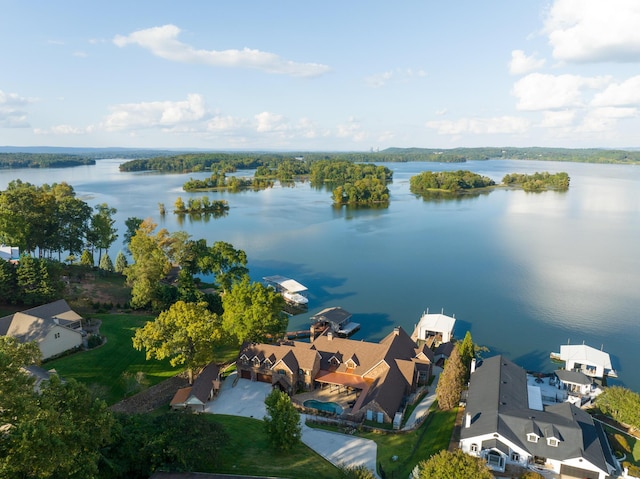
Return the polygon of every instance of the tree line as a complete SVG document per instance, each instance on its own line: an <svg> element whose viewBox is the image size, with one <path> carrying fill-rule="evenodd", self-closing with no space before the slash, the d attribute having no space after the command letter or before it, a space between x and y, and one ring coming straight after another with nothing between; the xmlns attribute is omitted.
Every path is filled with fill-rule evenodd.
<svg viewBox="0 0 640 479"><path fill-rule="evenodd" d="M31 153L17 152L15 153L0 153L0 168L56 168L69 167L83 165L94 165L96 160L83 156L68 154L42 153Z"/></svg>
<svg viewBox="0 0 640 479"><path fill-rule="evenodd" d="M537 172L533 174L517 174L519 173L508 174L503 177L502 184L509 186L519 186L526 191L544 191L550 189L564 191L568 189L570 181L569 175L565 172L560 172L553 174L546 172Z"/></svg>

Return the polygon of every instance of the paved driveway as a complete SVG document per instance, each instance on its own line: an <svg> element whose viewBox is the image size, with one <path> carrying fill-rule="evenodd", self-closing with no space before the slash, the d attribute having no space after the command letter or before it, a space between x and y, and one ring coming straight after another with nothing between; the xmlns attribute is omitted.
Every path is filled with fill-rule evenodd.
<svg viewBox="0 0 640 479"><path fill-rule="evenodd" d="M376 471L376 462L377 446L374 441L347 435L325 431L308 427L304 423L304 417L302 417L302 442L336 466L357 466L364 465L372 471ZM244 379L238 379L234 387L233 383L237 376L234 372L223 382L217 398L207 403L204 411L209 413L233 415L261 419L266 415L264 400L272 388L270 384L252 381Z"/></svg>

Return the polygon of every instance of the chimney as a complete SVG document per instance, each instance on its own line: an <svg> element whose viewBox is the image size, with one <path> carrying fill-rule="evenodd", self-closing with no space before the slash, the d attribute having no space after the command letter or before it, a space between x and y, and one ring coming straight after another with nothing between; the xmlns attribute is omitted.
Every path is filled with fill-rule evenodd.
<svg viewBox="0 0 640 479"><path fill-rule="evenodd" d="M327 339L330 341L334 340L333 339L333 333L332 331L328 331L327 335Z"/></svg>
<svg viewBox="0 0 640 479"><path fill-rule="evenodd" d="M476 359L474 358L472 358L470 368L470 373L471 373L475 372L476 366Z"/></svg>
<svg viewBox="0 0 640 479"><path fill-rule="evenodd" d="M400 327L394 327L394 335L398 336L400 333Z"/></svg>
<svg viewBox="0 0 640 479"><path fill-rule="evenodd" d="M465 420L465 428L469 428L471 425L471 415L470 413L466 413Z"/></svg>

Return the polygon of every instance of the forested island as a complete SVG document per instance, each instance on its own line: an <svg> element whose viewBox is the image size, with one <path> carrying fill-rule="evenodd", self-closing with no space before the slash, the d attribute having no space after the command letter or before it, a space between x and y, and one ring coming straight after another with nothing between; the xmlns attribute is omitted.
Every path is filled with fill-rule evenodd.
<svg viewBox="0 0 640 479"><path fill-rule="evenodd" d="M192 215L199 215L212 214L217 216L221 216L230 209L227 200L218 200L210 201L206 195L200 198L188 198L186 205L180 196L177 198L174 204L174 214L183 215L187 214Z"/></svg>
<svg viewBox="0 0 640 479"><path fill-rule="evenodd" d="M76 155L63 154L29 153L0 153L0 168L53 168L70 167L84 165L95 165L95 160L90 158Z"/></svg>
<svg viewBox="0 0 640 479"><path fill-rule="evenodd" d="M431 198L435 196L448 196L453 197L472 192L476 193L483 190L487 190L496 186L519 187L526 191L540 191L553 190L564 191L568 189L570 181L569 175L565 172L551 174L547 172L537 172L531 175L515 173L504 175L501 185L497 185L492 179L466 170L436 172L426 171L410 177L410 191L417 195L421 195L426 198Z"/></svg>

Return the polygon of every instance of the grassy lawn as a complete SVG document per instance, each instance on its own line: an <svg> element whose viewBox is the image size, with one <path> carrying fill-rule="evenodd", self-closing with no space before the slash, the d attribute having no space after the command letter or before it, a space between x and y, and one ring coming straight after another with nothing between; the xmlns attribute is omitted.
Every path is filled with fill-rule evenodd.
<svg viewBox="0 0 640 479"><path fill-rule="evenodd" d="M302 443L292 450L282 454L277 454L271 450L264 429L264 424L261 420L232 416L204 414L200 417L222 424L230 438L221 455L222 463L217 466L209 464L203 464L199 472L206 472L229 473L244 475L307 479L328 479L335 478L337 474L336 468L323 458Z"/></svg>
<svg viewBox="0 0 640 479"><path fill-rule="evenodd" d="M128 373L134 375L139 372L143 373L146 381L146 385L151 386L180 372L182 368L175 368L170 366L168 361L145 360L145 351L136 351L132 345L132 338L136 328L143 326L146 321L153 320L153 316L147 316L128 314L97 314L91 316L103 320L99 332L107 338L107 343L98 348L88 351L81 352L45 363L44 367L48 369L55 368L63 378L73 378L87 385L110 404L117 402L125 397L127 389L123 374Z"/></svg>
<svg viewBox="0 0 640 479"><path fill-rule="evenodd" d="M626 455L625 463L627 461L640 468L640 440L632 436L613 429L606 425L605 426L605 430L609 438L610 443L614 451L618 451Z"/></svg>
<svg viewBox="0 0 640 479"><path fill-rule="evenodd" d="M377 461L382 467L387 477L406 478L418 462L425 460L440 450L448 448L454 426L457 410L445 411L437 410L434 405L431 409L429 415L423 424L416 430L409 433L400 433L356 432L358 436L375 441L378 447L377 452ZM322 426L322 428L342 432L340 428ZM392 456L397 456L397 460L393 461ZM320 427L316 425L308 424L313 427Z"/></svg>

